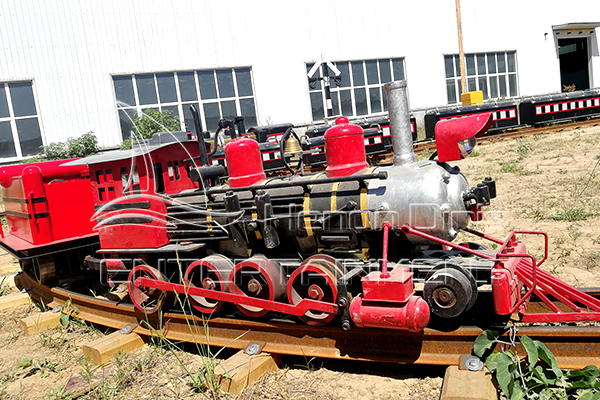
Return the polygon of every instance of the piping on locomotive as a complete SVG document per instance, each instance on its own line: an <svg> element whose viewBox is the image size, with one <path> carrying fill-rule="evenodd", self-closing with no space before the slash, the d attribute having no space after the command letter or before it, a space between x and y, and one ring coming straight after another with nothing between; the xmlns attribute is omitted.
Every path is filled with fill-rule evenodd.
<svg viewBox="0 0 600 400"><path fill-rule="evenodd" d="M392 166L370 166L366 163L363 130L342 117L325 133L326 171L299 175L302 157L284 159L292 174L266 178L257 141L243 137L235 138L235 124L228 125L233 139L224 147L226 166L211 164L216 147L208 151L202 134L195 141L186 133L159 134L131 151L117 151L63 163L52 162L1 168L0 173L9 231L1 234L0 245L19 258L23 272L34 276L39 283L77 290L112 287L121 300L127 295L135 307L147 315L172 306L177 295L200 313L212 315L231 303L247 317L265 317L270 312L298 317L307 324L320 325L337 319L345 330L355 326L420 332L434 319L444 321L462 318L474 307L484 286L491 286L494 314L508 316L518 311L525 322L600 320L600 302L538 269L541 262L528 253L517 235L540 235L544 240L547 257L547 236L541 232L515 232L503 241L469 229L469 222L483 219L483 209L496 195L495 182L489 177L472 188L458 168L447 163L466 157L475 144L475 137L484 134L491 124L491 114L441 121L436 126L437 159L417 162L413 149L405 80L385 85L394 152ZM499 246L495 251L475 243L452 243L459 231L466 231ZM528 299L534 294L541 297L551 313L527 313ZM297 137L290 128L280 144L282 150ZM557 299L568 305L566 310L553 305Z"/></svg>

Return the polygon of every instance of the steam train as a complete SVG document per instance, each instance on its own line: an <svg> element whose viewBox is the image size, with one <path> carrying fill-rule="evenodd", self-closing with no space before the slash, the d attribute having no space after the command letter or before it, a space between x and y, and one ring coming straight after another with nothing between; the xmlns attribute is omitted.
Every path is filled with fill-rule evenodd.
<svg viewBox="0 0 600 400"><path fill-rule="evenodd" d="M306 324L319 325L337 320L345 330L355 327L391 329L420 332L432 319L453 320L465 315L476 303L483 287L491 287L494 314L508 316L519 310L524 322L599 319L600 302L544 273L516 235L535 234L545 237L541 232L515 232L503 241L469 229L469 222L483 219L483 210L497 194L494 179L488 178L472 188L458 168L447 163L465 158L492 123L490 114L438 121L436 128L437 159L416 162L410 123L405 80L386 84L390 126L394 152L393 165L371 166L366 162L363 129L341 116L324 134L326 171L300 174L304 151L298 148L297 136L289 126L278 144L289 173L267 178L258 141L237 136L234 124L228 124L232 139L224 148L225 166L213 160L217 144L207 147L202 134L195 138L185 132L156 134L150 141L129 151L116 151L65 162L49 162L0 168L0 179L9 230L0 237L0 245L19 259L22 271L42 284L83 292L90 290L129 301L147 315L184 304L207 316L234 310L244 318L297 317ZM562 299L578 305L571 312L537 313L527 313L528 300L533 295ZM460 230L498 245L494 251L474 242L453 243Z"/></svg>

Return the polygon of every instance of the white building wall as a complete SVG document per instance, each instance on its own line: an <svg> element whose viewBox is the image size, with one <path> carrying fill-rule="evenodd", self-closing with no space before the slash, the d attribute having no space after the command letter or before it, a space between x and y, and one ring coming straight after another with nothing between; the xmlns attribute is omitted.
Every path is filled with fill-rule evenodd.
<svg viewBox="0 0 600 400"><path fill-rule="evenodd" d="M404 57L412 109L445 105L446 95L443 55L458 53L454 0L406 1L362 0L277 1L121 0L86 1L75 0L0 0L0 82L32 79L45 143L60 141L92 131L99 137L101 147L120 145L121 137L112 80L112 74L207 69L244 66L252 67L259 123L309 123L311 112L304 62L317 61L322 55L332 60ZM561 91L557 52L552 35L552 24L600 20L600 4L595 0L579 0L565 7L564 2L543 0L525 1L506 0L501 2L462 0L464 52L480 52L516 50L520 95L530 95ZM598 87L600 78L597 41L594 35L593 83Z"/></svg>

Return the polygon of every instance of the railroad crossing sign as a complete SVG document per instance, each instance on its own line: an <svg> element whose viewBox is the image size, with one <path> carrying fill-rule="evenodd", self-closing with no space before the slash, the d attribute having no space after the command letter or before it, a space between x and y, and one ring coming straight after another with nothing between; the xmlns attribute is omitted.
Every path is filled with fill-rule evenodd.
<svg viewBox="0 0 600 400"><path fill-rule="evenodd" d="M330 87L330 83L329 68L334 74L334 82L338 88L341 84L341 71L335 67L333 63L321 57L321 62L316 62L307 74L309 81L310 86L313 88L318 80L322 80L324 83L326 101L327 109L327 116L330 117L334 116L333 110ZM322 69L322 77L314 77L320 66Z"/></svg>

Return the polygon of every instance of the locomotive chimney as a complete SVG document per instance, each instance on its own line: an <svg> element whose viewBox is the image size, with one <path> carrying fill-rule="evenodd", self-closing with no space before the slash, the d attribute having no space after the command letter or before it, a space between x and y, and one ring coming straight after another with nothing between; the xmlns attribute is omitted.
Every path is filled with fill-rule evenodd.
<svg viewBox="0 0 600 400"><path fill-rule="evenodd" d="M404 165L416 162L416 157L413 149L413 145L410 121L410 113L408 105L407 90L406 80L401 80L388 83L384 85L386 91L388 108L394 155L393 161L394 165Z"/></svg>

